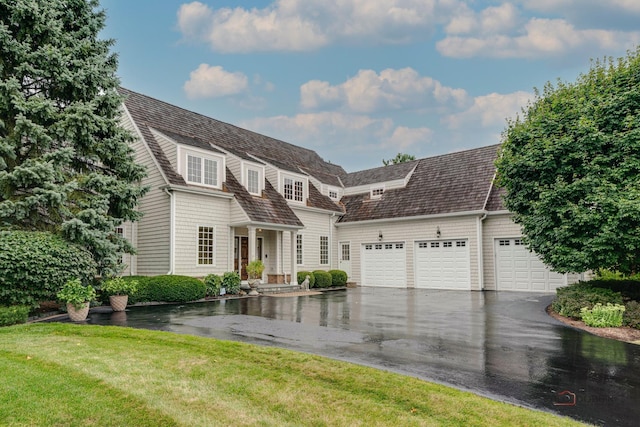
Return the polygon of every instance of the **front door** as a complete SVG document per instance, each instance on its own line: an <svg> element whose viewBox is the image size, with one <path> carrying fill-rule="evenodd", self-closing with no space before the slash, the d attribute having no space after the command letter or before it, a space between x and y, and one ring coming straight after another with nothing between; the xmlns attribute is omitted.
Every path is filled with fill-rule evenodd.
<svg viewBox="0 0 640 427"><path fill-rule="evenodd" d="M246 267L248 263L248 251L249 253L248 244L248 237L244 236L235 236L234 261L234 271L240 271L241 280L247 280L248 276L246 271Z"/></svg>
<svg viewBox="0 0 640 427"><path fill-rule="evenodd" d="M351 277L350 242L340 242L339 259L339 269L345 271L348 277Z"/></svg>

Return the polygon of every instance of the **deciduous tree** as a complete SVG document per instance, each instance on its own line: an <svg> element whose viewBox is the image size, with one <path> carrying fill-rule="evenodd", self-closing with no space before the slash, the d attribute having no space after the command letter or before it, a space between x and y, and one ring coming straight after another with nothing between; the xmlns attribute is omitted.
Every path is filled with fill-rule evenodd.
<svg viewBox="0 0 640 427"><path fill-rule="evenodd" d="M403 153L398 153L395 158L387 160L383 159L383 165L386 166L393 164L397 164L415 160L415 156L409 154Z"/></svg>
<svg viewBox="0 0 640 427"><path fill-rule="evenodd" d="M640 261L640 48L617 60L594 61L588 73L579 76L575 83L548 84L523 111L522 117L509 122L503 134L504 143L497 163L499 184L506 189L505 204L523 230L527 246L540 255L543 261L559 272L579 272L604 268L630 273L637 272Z"/></svg>

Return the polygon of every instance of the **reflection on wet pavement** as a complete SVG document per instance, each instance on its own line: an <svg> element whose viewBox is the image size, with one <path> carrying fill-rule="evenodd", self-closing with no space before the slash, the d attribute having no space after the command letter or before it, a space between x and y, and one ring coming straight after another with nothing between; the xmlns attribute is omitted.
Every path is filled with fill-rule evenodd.
<svg viewBox="0 0 640 427"><path fill-rule="evenodd" d="M368 365L454 386L501 400L549 411L597 424L610 425L637 425L640 413L640 346L597 337L565 326L546 315L544 310L554 296L524 293L449 291L379 288L358 288L314 296L287 298L263 297L181 305L134 307L123 313L91 313L89 323L162 330L292 349Z"/></svg>

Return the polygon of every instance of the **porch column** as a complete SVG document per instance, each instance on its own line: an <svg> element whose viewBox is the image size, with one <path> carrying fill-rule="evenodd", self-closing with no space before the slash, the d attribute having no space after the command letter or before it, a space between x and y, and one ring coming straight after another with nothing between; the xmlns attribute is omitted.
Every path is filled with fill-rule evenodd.
<svg viewBox="0 0 640 427"><path fill-rule="evenodd" d="M234 262L237 255L235 249L235 228L230 226L229 235L228 254L229 254L227 262L227 271L234 271Z"/></svg>
<svg viewBox="0 0 640 427"><path fill-rule="evenodd" d="M249 262L256 260L256 228L254 227L249 226L248 229L248 238Z"/></svg>
<svg viewBox="0 0 640 427"><path fill-rule="evenodd" d="M283 274L283 261L282 263L283 257L283 231L276 231L276 257L275 261L276 265L276 274Z"/></svg>
<svg viewBox="0 0 640 427"><path fill-rule="evenodd" d="M291 251L291 277L290 284L296 285L298 284L297 279L297 249L296 251L297 241L296 237L297 235L297 231L291 231L290 234L291 240L290 238L291 244L290 243Z"/></svg>

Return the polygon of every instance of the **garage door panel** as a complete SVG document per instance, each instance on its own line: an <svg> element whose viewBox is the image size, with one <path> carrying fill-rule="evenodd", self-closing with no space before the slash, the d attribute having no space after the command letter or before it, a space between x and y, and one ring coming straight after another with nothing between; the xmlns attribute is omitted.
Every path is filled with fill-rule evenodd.
<svg viewBox="0 0 640 427"><path fill-rule="evenodd" d="M522 243L521 239L495 239L496 276L497 290L504 290L533 291L540 291L549 292L553 291L558 287L564 285L565 280L564 276L549 270L536 255L530 252Z"/></svg>
<svg viewBox="0 0 640 427"><path fill-rule="evenodd" d="M462 240L432 241L419 241L415 243L415 259L416 287L420 288L447 289L470 289L470 261L467 240Z"/></svg>
<svg viewBox="0 0 640 427"><path fill-rule="evenodd" d="M362 267L363 286L370 286L395 287L406 287L406 255L403 243L374 243L362 245L362 252L363 256Z"/></svg>

